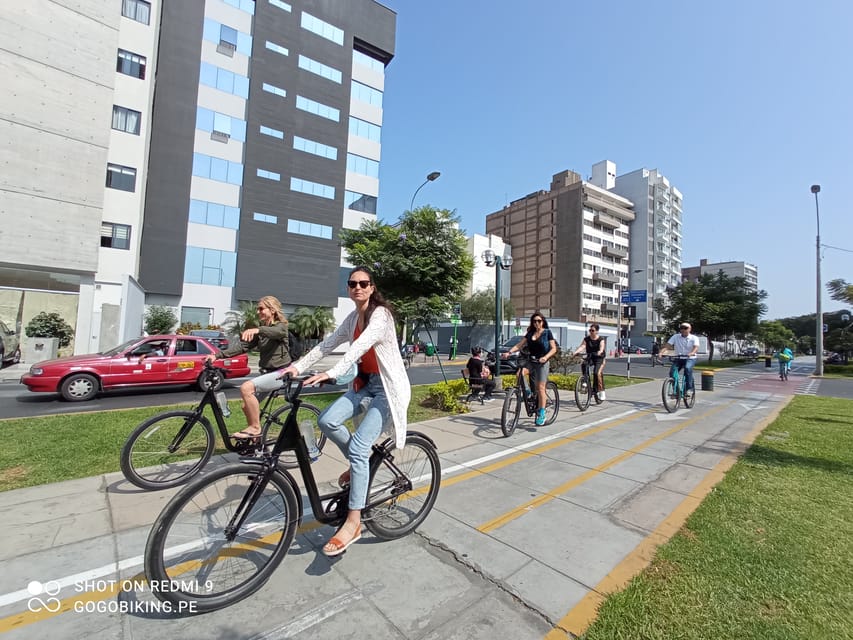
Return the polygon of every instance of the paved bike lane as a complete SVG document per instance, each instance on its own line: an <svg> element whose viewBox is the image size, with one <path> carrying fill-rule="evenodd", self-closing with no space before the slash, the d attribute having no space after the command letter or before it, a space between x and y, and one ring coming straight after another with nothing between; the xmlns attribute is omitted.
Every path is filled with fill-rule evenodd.
<svg viewBox="0 0 853 640"><path fill-rule="evenodd" d="M145 493L128 486L118 474L0 494L0 507L7 516L6 543L0 555L0 632L11 638L215 637L228 638L343 637L418 638L565 637L584 628L604 594L621 586L650 559L656 545L671 536L735 457L790 397L779 390L730 389L699 394L695 409L666 415L659 403L659 382L609 390L609 401L582 414L565 397L555 425L536 429L524 418L512 438L503 438L499 428L500 402L473 413L412 425L437 441L445 474L436 507L415 535L386 543L367 534L338 560L327 560L318 550L332 530L307 524L272 579L254 596L220 612L190 617L161 613L143 585L131 582L141 573L141 556L150 525L172 492ZM329 455L317 467L318 475L330 481L342 467ZM33 595L26 587L35 580L60 593ZM53 606L54 597L67 612L54 614L41 605Z"/></svg>

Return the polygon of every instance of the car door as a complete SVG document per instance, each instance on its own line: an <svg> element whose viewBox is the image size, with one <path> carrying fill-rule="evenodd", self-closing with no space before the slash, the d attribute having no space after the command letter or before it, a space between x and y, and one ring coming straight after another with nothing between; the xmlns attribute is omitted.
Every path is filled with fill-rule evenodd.
<svg viewBox="0 0 853 640"><path fill-rule="evenodd" d="M192 384L199 376L202 370L205 356L214 352L204 342L193 336L177 336L174 354L171 358L169 368L169 382Z"/></svg>
<svg viewBox="0 0 853 640"><path fill-rule="evenodd" d="M169 357L173 350L173 340L169 338L153 337L137 344L124 353L113 358L110 369L111 373L109 380L104 379L103 383L105 387L132 385L161 384L168 381L169 375Z"/></svg>

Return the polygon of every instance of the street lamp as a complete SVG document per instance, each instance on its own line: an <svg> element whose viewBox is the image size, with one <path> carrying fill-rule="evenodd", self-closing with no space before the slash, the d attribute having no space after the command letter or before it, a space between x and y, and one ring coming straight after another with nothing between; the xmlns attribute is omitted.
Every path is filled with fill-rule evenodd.
<svg viewBox="0 0 853 640"><path fill-rule="evenodd" d="M430 173L426 176L426 180L417 188L412 197L410 205L410 211L412 210L415 198L420 189L424 186L429 182L436 180L441 175L439 171L435 171Z"/></svg>
<svg viewBox="0 0 853 640"><path fill-rule="evenodd" d="M494 347L495 365L497 369L496 381L500 380L500 352L499 348L500 344L501 308L501 270L510 270L513 260L511 255L506 254L502 257L498 255L490 248L481 253L481 258L488 267L494 266L496 275L495 282L495 322Z"/></svg>
<svg viewBox="0 0 853 640"><path fill-rule="evenodd" d="M820 265L821 261L820 250L820 234L818 194L821 189L820 185L811 185L811 191L815 197L817 230L816 241L816 366L814 374L817 376L823 376L823 328L821 302L821 278Z"/></svg>

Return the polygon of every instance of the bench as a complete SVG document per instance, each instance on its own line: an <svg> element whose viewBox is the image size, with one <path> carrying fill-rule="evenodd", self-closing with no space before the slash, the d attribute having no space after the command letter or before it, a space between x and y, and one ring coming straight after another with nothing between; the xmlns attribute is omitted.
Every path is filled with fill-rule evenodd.
<svg viewBox="0 0 853 640"><path fill-rule="evenodd" d="M469 376L468 368L462 368L461 373L463 378L466 382L469 390L469 394L466 399L466 403L470 403L472 399L479 400L480 404L484 404L483 397L480 395L484 389L483 378L473 378Z"/></svg>

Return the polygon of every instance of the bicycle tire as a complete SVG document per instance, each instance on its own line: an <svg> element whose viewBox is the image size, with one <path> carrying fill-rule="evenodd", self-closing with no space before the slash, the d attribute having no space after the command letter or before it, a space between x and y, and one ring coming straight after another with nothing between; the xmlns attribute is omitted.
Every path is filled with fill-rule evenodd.
<svg viewBox="0 0 853 640"><path fill-rule="evenodd" d="M176 611L209 612L231 605L249 596L263 586L286 555L295 536L300 519L299 499L292 480L280 471L273 471L235 537L229 540L225 533L226 526L250 490L256 490L254 482L262 468L259 464L238 462L222 466L197 478L180 490L169 502L157 518L148 537L144 554L144 569L155 597L174 606Z"/></svg>
<svg viewBox="0 0 853 640"><path fill-rule="evenodd" d="M523 402L520 389L516 388L511 388L506 390L506 396L503 405L501 417L501 426L502 432L505 437L509 437L513 434L518 422L521 409Z"/></svg>
<svg viewBox="0 0 853 640"><path fill-rule="evenodd" d="M546 414L544 425L550 425L555 421L559 411L559 392L556 383L547 380L545 389L546 397L546 404L545 408Z"/></svg>
<svg viewBox="0 0 853 640"><path fill-rule="evenodd" d="M398 538L411 532L425 519L433 507L440 487L441 475L440 461L432 442L419 434L408 433L406 437L405 447L401 450L394 450L393 442L389 443L390 464L387 458L374 453L371 457L367 505L384 498L385 502L369 508L363 512L362 520L366 528L379 538L388 540ZM407 491L402 485L407 481L411 481L412 489Z"/></svg>
<svg viewBox="0 0 853 640"><path fill-rule="evenodd" d="M287 404L273 411L265 426L266 432L264 441L267 448L271 448L275 443L289 413L292 405ZM318 426L318 419L321 412L316 406L306 403L302 403L297 414L297 424L309 419L313 424L316 444L321 454L327 439ZM279 458L279 465L287 469L297 468L298 464L295 451L282 451Z"/></svg>
<svg viewBox="0 0 853 640"><path fill-rule="evenodd" d="M683 400L685 408L690 409L694 406L695 402L695 387L688 390L683 390Z"/></svg>
<svg viewBox="0 0 853 640"><path fill-rule="evenodd" d="M676 411L679 405L680 400L676 393L676 383L673 378L669 377L664 382L662 386L662 391L661 393L664 406L669 413Z"/></svg>
<svg viewBox="0 0 853 640"><path fill-rule="evenodd" d="M120 455L120 468L125 478L134 485L146 490L159 490L174 487L186 482L200 471L211 458L215 445L215 435L209 420L190 411L173 411L160 414L145 421L136 427L123 446ZM188 420L193 420L187 432L179 443L179 449L172 452L168 450Z"/></svg>
<svg viewBox="0 0 853 640"><path fill-rule="evenodd" d="M590 382L587 376L578 376L574 389L575 401L578 408L582 413L589 407L592 395Z"/></svg>

